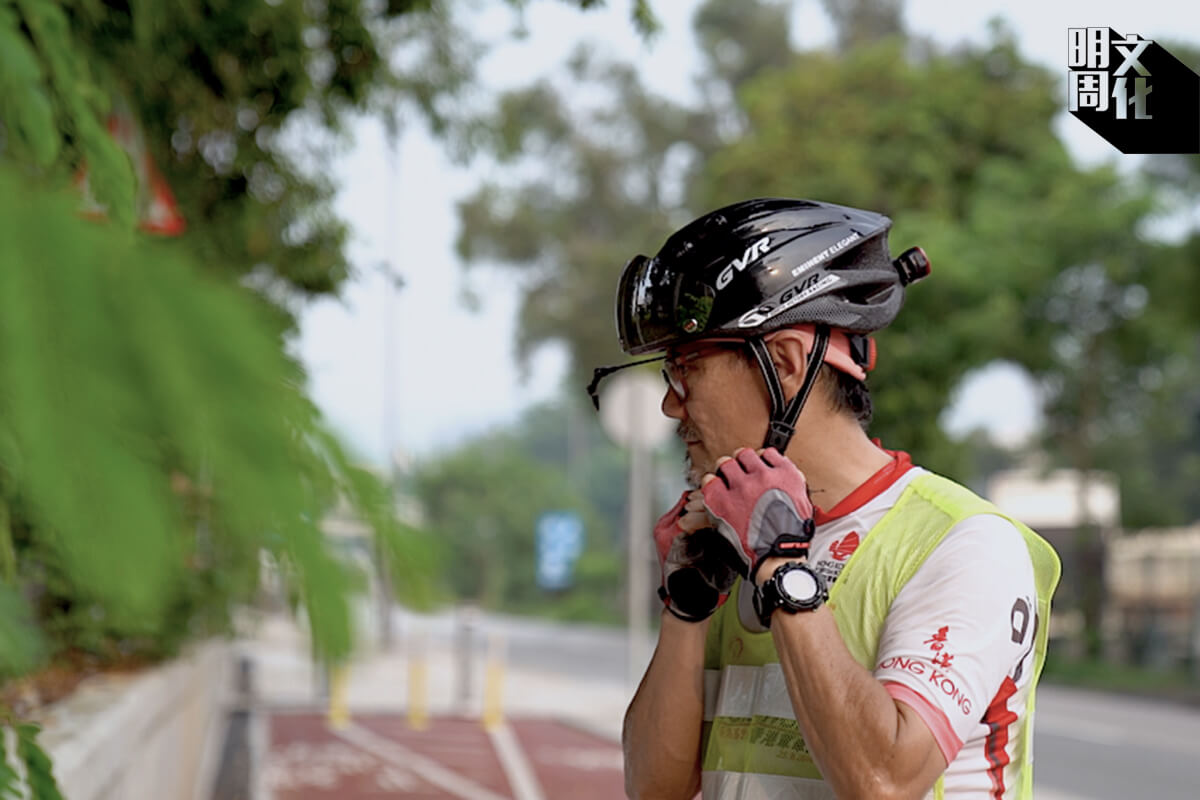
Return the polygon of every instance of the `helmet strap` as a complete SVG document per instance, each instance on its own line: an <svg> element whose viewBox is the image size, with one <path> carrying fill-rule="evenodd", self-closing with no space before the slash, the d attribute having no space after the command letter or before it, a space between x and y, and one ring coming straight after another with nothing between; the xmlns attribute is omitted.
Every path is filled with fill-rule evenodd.
<svg viewBox="0 0 1200 800"><path fill-rule="evenodd" d="M770 419L763 447L774 448L781 453L785 453L795 430L795 424L814 385L829 344L831 330L825 325L817 325L814 334L813 346L807 360L804 380L795 396L787 402L777 370L762 336L751 337L747 342L755 356L767 386L770 402Z"/></svg>

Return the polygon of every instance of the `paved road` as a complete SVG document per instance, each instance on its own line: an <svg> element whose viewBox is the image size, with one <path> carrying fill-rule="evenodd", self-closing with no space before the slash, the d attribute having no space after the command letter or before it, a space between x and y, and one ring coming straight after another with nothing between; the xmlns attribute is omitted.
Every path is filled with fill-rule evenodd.
<svg viewBox="0 0 1200 800"><path fill-rule="evenodd" d="M359 713L345 728L330 728L323 713L274 711L269 714L257 794L258 800L481 800L613 800L623 796L623 775L620 749L613 741L547 719L519 719L487 730L476 720L435 716L424 729L414 729L402 715L391 713Z"/></svg>
<svg viewBox="0 0 1200 800"><path fill-rule="evenodd" d="M1200 800L1200 710L1191 707L1179 708L1158 702L1044 685L1039 688L1035 772L1038 800L1126 800L1132 798L1160 800ZM570 626L533 620L488 615L477 619L480 642L484 632L500 632L506 640L509 664L514 672L535 669L549 675L558 675L610 685L625 682L627 642L623 632L592 626ZM450 642L455 626L453 616L429 623L430 636ZM621 708L613 708L611 724L600 728L618 731Z"/></svg>
<svg viewBox="0 0 1200 800"><path fill-rule="evenodd" d="M1039 689L1035 750L1035 776L1039 786L1075 797L1108 800L1143 798L1158 800L1195 800L1200 797L1200 711L1189 707L1174 707L1163 703L1049 686Z"/></svg>
<svg viewBox="0 0 1200 800"><path fill-rule="evenodd" d="M437 765L448 761L451 768L491 763L488 781L495 779L496 740L485 735L477 722L454 725L453 717L464 714L478 718L483 686L482 659L490 636L504 639L507 658L503 695L512 738L520 745L527 724L551 726L538 735L553 742L575 735L553 727L565 722L571 731L591 734L590 743L569 745L560 755L572 767L607 771L605 778L595 777L604 797L621 797L616 743L622 715L633 688L627 680L627 643L623 633L610 629L487 615L475 617L471 649L473 673L470 701L463 702L458 654L463 615L449 612L426 618L399 611L397 619L400 642L391 653L370 653L350 668L349 697L355 729L347 736L331 736L314 710L313 687L319 682L311 672L306 641L286 624L276 623L275 635L245 643L259 665L264 705L282 715L288 708L308 710L311 718L295 716L281 729L272 717L269 749L272 768L256 772L277 782L274 800L314 800L331 794L294 793L287 776L308 775L317 783L336 770L361 771L363 794L345 793L342 798L371 796L369 787L388 786L395 792L409 786L411 798L456 796L437 784ZM1200 709L1173 707L1157 702L1044 686L1039 689L1035 775L1037 800L1200 800ZM428 684L425 694L440 735L465 737L475 756L424 754L435 767L424 771L403 768L393 756L423 746L409 736L403 713L414 696L407 678L416 649L426 652ZM556 785L554 774L546 771L545 747L535 742L520 747L537 781ZM546 800L573 796L545 789ZM465 777L479 787L489 785L480 777Z"/></svg>

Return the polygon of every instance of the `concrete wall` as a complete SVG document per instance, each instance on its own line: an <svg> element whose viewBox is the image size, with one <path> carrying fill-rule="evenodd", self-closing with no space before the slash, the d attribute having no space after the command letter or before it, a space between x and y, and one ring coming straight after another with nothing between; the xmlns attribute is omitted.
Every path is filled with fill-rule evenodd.
<svg viewBox="0 0 1200 800"><path fill-rule="evenodd" d="M211 642L195 647L173 662L130 676L104 676L84 682L72 695L47 709L40 721L45 725L40 740L54 762L56 776L67 800L208 800L211 782L224 732L232 680L232 648L228 642Z"/></svg>

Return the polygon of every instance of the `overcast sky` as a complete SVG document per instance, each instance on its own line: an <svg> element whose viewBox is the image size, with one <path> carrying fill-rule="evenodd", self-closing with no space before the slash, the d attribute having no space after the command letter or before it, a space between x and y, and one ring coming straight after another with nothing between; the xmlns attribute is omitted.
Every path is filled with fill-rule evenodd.
<svg viewBox="0 0 1200 800"><path fill-rule="evenodd" d="M504 272L479 265L464 273L452 248L458 228L454 202L472 191L490 172L482 162L466 169L451 165L434 141L415 125L407 129L393 158L377 123L367 121L355 126L355 147L336 163L337 211L353 225L350 254L359 274L344 288L341 299L316 301L303 311L296 349L309 371L313 398L356 451L368 461L382 462L391 444L419 458L516 416L525 405L557 394L566 363L565 353L550 347L537 354L530 376L522 383L512 362L516 295ZM656 0L653 4L666 29L651 45L641 41L628 25L628 0L610 0L609 8L583 14L556 0L534 0L526 13L529 38L508 41L515 17L501 2L484 2L470 22L479 39L500 43L479 71L493 89L520 86L557 68L581 38L599 43L603 53L643 64L643 78L656 91L675 98L690 98L698 61L691 44L690 19L696 0ZM966 3L937 0L908 0L905 16L909 30L948 43L986 40L986 22L998 14L1015 30L1023 54L1065 74L1067 27L1103 26L1148 37L1200 42L1200 12L1190 0L1143 0L1139 3L1029 0ZM984 423L1003 439L1018 440L1036 424L1036 403L1018 369L1000 366L966 383L944 423L958 432ZM1071 116L1063 114L1057 127L1077 157L1090 163L1111 159L1127 169L1136 157L1123 156ZM797 0L792 35L800 47L822 46L833 34L817 0ZM377 265L388 262L407 281L402 291L390 292ZM469 311L460 298L466 285L484 302L478 312ZM385 391L389 349L384 345L391 317L391 392ZM653 250L659 242L630 242L630 252Z"/></svg>

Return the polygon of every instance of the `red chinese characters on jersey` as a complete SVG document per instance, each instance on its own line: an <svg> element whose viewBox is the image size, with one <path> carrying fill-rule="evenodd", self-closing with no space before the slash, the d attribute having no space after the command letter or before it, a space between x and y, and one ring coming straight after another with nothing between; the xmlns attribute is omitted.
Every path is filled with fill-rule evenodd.
<svg viewBox="0 0 1200 800"><path fill-rule="evenodd" d="M952 664L955 656L946 649L948 642L949 626L943 626L928 638L924 642L934 654L932 661L933 664L944 669L949 668Z"/></svg>
<svg viewBox="0 0 1200 800"><path fill-rule="evenodd" d="M935 653L943 650L946 644L948 637L949 626L943 626L935 633L925 640L924 644L929 645L929 649Z"/></svg>

